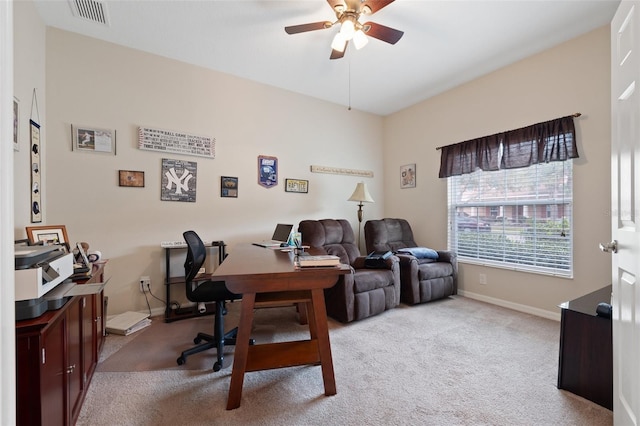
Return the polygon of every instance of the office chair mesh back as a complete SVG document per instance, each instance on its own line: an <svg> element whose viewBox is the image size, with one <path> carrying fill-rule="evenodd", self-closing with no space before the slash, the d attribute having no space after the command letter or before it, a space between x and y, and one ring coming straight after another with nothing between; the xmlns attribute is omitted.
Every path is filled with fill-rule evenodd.
<svg viewBox="0 0 640 426"><path fill-rule="evenodd" d="M223 365L223 350L225 345L235 345L237 332L237 327L224 333L224 321L223 317L226 313L225 300L238 300L241 296L230 292L226 287L224 281L213 281L206 278L197 282L197 287L194 280L206 258L206 247L198 235L193 231L185 231L183 236L187 245L187 254L184 266L185 270L186 296L191 302L215 303L214 335L199 332L194 340L196 347L183 351L177 360L178 365L185 364L187 356L215 347L217 351L217 359L213 367L213 371L219 371ZM206 342L200 344L201 340Z"/></svg>
<svg viewBox="0 0 640 426"><path fill-rule="evenodd" d="M204 263L206 256L206 249L200 237L193 231L185 231L183 236L187 244L187 254L184 266L185 270L186 292L187 298L191 301L202 301L195 297L192 282L195 277Z"/></svg>

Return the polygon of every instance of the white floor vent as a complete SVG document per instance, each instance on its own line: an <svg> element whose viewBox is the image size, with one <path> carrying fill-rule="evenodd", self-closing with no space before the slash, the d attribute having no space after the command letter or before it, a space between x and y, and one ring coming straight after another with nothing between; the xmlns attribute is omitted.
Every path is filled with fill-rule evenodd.
<svg viewBox="0 0 640 426"><path fill-rule="evenodd" d="M94 22L109 26L108 16L106 6L102 1L90 0L69 0L72 11L75 16Z"/></svg>

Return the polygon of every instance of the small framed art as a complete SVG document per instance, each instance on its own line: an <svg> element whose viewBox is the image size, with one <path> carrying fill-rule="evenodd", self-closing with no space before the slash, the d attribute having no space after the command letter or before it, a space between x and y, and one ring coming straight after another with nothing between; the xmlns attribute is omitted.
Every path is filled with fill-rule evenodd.
<svg viewBox="0 0 640 426"><path fill-rule="evenodd" d="M72 150L84 152L109 153L115 155L116 153L116 139L114 130L97 128L88 126L72 126Z"/></svg>
<svg viewBox="0 0 640 426"><path fill-rule="evenodd" d="M13 99L13 147L14 151L19 151L19 101L15 96Z"/></svg>
<svg viewBox="0 0 640 426"><path fill-rule="evenodd" d="M51 225L47 226L34 226L25 228L30 244L42 243L47 244L57 244L68 245L69 242L65 225Z"/></svg>
<svg viewBox="0 0 640 426"><path fill-rule="evenodd" d="M197 172L197 162L171 159L162 159L161 188L161 201L196 202Z"/></svg>
<svg viewBox="0 0 640 426"><path fill-rule="evenodd" d="M407 188L416 188L416 164L408 164L400 167L400 179L401 177L400 186L402 189Z"/></svg>
<svg viewBox="0 0 640 426"><path fill-rule="evenodd" d="M119 170L119 186L124 187L145 187L145 180L144 171L139 171Z"/></svg>
<svg viewBox="0 0 640 426"><path fill-rule="evenodd" d="M278 184L278 161L277 157L260 155L258 157L258 184L266 188L272 188Z"/></svg>
<svg viewBox="0 0 640 426"><path fill-rule="evenodd" d="M292 179L285 179L285 192L304 193L308 193L308 180Z"/></svg>
<svg viewBox="0 0 640 426"><path fill-rule="evenodd" d="M220 196L223 197L238 198L238 178L236 177L221 176L221 181Z"/></svg>

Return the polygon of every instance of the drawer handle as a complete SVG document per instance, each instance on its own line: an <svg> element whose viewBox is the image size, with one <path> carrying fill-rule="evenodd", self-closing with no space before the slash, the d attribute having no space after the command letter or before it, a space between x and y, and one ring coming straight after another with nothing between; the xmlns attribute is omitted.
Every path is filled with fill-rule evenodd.
<svg viewBox="0 0 640 426"><path fill-rule="evenodd" d="M74 371L76 367L75 364L70 366L67 369L67 374L72 374Z"/></svg>

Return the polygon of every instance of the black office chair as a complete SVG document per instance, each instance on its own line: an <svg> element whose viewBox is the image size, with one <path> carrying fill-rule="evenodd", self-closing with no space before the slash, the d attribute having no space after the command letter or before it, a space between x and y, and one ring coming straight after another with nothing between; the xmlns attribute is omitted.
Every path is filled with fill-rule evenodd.
<svg viewBox="0 0 640 426"><path fill-rule="evenodd" d="M214 334L198 333L194 340L196 347L183 351L177 359L178 365L183 365L186 361L186 357L215 347L217 351L217 360L213 366L213 371L219 371L223 364L223 350L225 345L236 345L237 327L224 334L224 316L227 312L225 304L227 300L238 300L242 296L231 292L226 287L224 281L198 281L194 279L204 263L206 256L206 249L204 243L194 231L187 231L182 233L187 245L187 257L184 265L185 269L186 295L189 301L200 303L206 303L215 302ZM203 340L207 342L201 344Z"/></svg>

